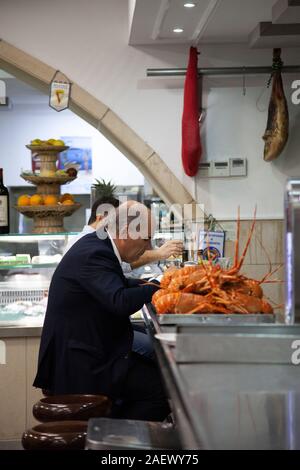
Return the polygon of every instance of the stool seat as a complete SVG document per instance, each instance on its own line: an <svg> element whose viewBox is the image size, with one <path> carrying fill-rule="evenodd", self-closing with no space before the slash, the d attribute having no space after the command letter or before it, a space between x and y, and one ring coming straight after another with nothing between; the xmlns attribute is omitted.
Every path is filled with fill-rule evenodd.
<svg viewBox="0 0 300 470"><path fill-rule="evenodd" d="M103 395L88 395L75 394L71 395L62 395L50 396L40 399L33 407L33 414L36 419L41 422L73 420L86 421L93 417L103 417L108 416L111 410L111 402L109 398Z"/></svg>
<svg viewBox="0 0 300 470"><path fill-rule="evenodd" d="M52 422L40 424L24 432L22 438L22 445L25 450L83 450L85 446L85 442L87 430L87 421L61 421L59 422Z"/></svg>

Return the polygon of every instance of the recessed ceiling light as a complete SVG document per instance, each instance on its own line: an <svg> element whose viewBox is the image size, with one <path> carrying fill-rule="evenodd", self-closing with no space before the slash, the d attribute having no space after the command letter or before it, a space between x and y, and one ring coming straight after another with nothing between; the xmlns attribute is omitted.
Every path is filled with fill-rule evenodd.
<svg viewBox="0 0 300 470"><path fill-rule="evenodd" d="M192 8L196 6L195 3L189 2L188 2L184 4L184 7L188 8Z"/></svg>
<svg viewBox="0 0 300 470"><path fill-rule="evenodd" d="M175 33L182 33L183 31L183 29L181 28L174 28L173 31Z"/></svg>

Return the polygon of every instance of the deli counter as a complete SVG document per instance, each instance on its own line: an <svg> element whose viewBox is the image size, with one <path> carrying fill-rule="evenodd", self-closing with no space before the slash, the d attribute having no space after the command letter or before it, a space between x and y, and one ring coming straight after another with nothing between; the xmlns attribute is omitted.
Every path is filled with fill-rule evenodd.
<svg viewBox="0 0 300 470"><path fill-rule="evenodd" d="M26 327L38 328L42 326L47 304L48 291L53 272L60 261L68 241L77 235L75 232L71 234L13 234L0 236L0 327L6 327L8 332L14 327L19 327L26 333Z"/></svg>

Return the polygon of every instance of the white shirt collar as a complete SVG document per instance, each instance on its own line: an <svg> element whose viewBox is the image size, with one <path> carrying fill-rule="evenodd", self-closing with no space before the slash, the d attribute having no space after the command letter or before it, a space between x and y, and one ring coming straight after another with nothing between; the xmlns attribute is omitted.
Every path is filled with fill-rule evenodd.
<svg viewBox="0 0 300 470"><path fill-rule="evenodd" d="M115 243L110 234L108 230L106 230L109 238L111 242L113 249L114 252L116 256L117 257L120 264L121 266L122 264L122 260L119 252Z"/></svg>
<svg viewBox="0 0 300 470"><path fill-rule="evenodd" d="M93 227L89 225L85 225L83 228L81 233L84 234L92 233L97 230Z"/></svg>

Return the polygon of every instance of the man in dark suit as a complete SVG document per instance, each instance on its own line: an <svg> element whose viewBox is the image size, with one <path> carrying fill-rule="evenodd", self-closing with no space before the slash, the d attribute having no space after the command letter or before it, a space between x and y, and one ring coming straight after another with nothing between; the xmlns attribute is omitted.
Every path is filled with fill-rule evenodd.
<svg viewBox="0 0 300 470"><path fill-rule="evenodd" d="M129 263L135 260L149 247L154 228L150 213L146 207L134 201L129 201L116 209L106 222L106 226L78 240L65 255L54 273L50 286L48 304L41 340L37 375L33 385L48 390L54 394L105 394L112 398L113 402L121 405L114 408L114 417L159 421L164 419L169 412L168 406L162 386L156 364L137 354L132 352L133 331L129 317L149 301L157 288L151 285L144 285L140 280L126 279L121 268L121 260Z"/></svg>

